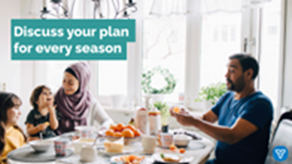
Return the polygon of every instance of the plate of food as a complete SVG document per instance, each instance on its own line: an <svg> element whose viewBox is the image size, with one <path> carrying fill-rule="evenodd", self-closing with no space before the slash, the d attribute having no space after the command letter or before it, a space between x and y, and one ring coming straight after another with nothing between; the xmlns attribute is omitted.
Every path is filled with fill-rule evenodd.
<svg viewBox="0 0 292 164"><path fill-rule="evenodd" d="M145 160L145 156L129 155L122 155L120 156L115 156L110 159L111 164L143 164L143 163Z"/></svg>
<svg viewBox="0 0 292 164"><path fill-rule="evenodd" d="M170 164L178 163L183 164L187 163L191 163L192 162L194 158L190 156L184 156L180 154L170 153L165 153L157 154L157 153L152 155L152 159L154 159L154 161L161 163L169 163L167 164L172 163Z"/></svg>
<svg viewBox="0 0 292 164"><path fill-rule="evenodd" d="M98 150L100 154L108 155L112 156L113 155L126 154L135 153L133 152L137 151L137 147L133 146L124 146L123 142L124 138L122 138L118 140L113 142L107 141L104 142L104 148Z"/></svg>
<svg viewBox="0 0 292 164"><path fill-rule="evenodd" d="M141 139L141 133L138 129L131 125L126 125L126 126L121 123L120 123L116 125L111 125L110 128L104 131L100 131L98 132L99 136L100 136L108 140L109 141L114 141L118 140L122 138L124 138L124 145L129 145L134 142L142 140Z"/></svg>
<svg viewBox="0 0 292 164"><path fill-rule="evenodd" d="M105 148L106 149L98 149L98 151L100 154L112 156L117 155L126 154L130 154L136 152L137 150L133 148L125 146L125 147L122 148L124 149L117 150L113 150L109 151Z"/></svg>

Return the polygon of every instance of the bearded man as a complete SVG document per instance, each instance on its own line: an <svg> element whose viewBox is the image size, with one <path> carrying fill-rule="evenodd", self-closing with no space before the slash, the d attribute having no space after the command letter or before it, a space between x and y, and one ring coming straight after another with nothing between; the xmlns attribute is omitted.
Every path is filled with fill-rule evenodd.
<svg viewBox="0 0 292 164"><path fill-rule="evenodd" d="M171 111L171 115L176 118L179 123L185 126L193 126L210 136L218 141L215 150L215 154L216 158L208 161L206 164L264 164L268 150L268 146L270 134L271 123L273 119L273 107L271 101L262 92L255 90L254 83L259 71L259 66L257 61L252 56L245 54L236 54L229 57L229 62L226 75L226 84L229 91L219 99L215 106L214 106L200 118L194 117L182 108L180 113L178 113ZM218 120L218 125L214 123Z"/></svg>

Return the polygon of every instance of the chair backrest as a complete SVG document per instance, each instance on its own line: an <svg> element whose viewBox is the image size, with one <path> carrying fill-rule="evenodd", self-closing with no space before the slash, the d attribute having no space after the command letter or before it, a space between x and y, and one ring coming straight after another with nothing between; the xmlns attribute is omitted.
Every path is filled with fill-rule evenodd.
<svg viewBox="0 0 292 164"><path fill-rule="evenodd" d="M274 138L269 147L269 151L266 159L265 164L292 164L292 126L292 120L288 119L282 119L284 120L280 121L277 129L275 132ZM288 155L288 158L284 161L278 161L273 157L274 148L278 146L285 146L288 150L289 151L285 153L287 153L291 154L291 155Z"/></svg>
<svg viewBox="0 0 292 164"><path fill-rule="evenodd" d="M276 128L275 127L272 137L271 135L271 139L272 141L276 133L279 126L280 122L286 119L291 120L292 120L292 110L291 110L284 112L280 117L277 123Z"/></svg>

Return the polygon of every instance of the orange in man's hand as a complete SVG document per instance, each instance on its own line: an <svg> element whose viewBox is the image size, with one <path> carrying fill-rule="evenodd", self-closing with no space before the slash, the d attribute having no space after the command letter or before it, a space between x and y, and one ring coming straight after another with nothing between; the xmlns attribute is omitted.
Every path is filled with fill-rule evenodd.
<svg viewBox="0 0 292 164"><path fill-rule="evenodd" d="M180 113L180 111L179 107L174 107L173 110L175 113Z"/></svg>

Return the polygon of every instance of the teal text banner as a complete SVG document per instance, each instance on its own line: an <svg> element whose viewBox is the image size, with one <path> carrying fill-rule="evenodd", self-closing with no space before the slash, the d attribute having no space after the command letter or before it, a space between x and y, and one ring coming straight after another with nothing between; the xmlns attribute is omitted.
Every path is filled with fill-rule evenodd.
<svg viewBox="0 0 292 164"><path fill-rule="evenodd" d="M99 19L97 20L93 19L75 20L39 20L17 19L13 19L11 22L11 59L14 60L127 60L127 42L135 42L135 20L130 19L126 20L108 20L110 19L103 20Z"/></svg>

